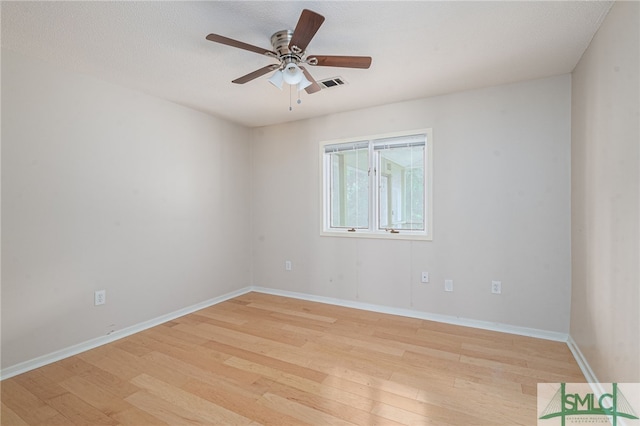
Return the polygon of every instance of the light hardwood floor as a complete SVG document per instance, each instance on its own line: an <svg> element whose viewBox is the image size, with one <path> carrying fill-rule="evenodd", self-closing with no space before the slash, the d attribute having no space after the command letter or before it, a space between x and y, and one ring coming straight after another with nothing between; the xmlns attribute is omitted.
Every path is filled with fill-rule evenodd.
<svg viewBox="0 0 640 426"><path fill-rule="evenodd" d="M106 345L1 382L2 425L58 425L254 424L465 425L536 425L536 382L584 382L584 378L565 343L549 341L256 293L247 294Z"/></svg>

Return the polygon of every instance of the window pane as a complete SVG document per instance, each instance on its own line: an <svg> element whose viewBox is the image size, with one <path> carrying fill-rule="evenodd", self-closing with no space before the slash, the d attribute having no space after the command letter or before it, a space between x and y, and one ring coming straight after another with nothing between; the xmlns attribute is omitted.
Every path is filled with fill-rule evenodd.
<svg viewBox="0 0 640 426"><path fill-rule="evenodd" d="M335 152L329 154L331 171L330 182L330 228L369 228L369 210L368 147L354 149Z"/></svg>
<svg viewBox="0 0 640 426"><path fill-rule="evenodd" d="M424 203L424 145L417 146L392 146L376 150L378 157L378 204L379 229L416 230L425 230Z"/></svg>

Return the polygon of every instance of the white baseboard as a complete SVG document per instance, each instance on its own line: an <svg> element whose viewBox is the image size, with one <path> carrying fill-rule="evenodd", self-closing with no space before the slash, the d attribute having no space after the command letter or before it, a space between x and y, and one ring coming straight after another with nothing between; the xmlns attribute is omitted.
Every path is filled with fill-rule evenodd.
<svg viewBox="0 0 640 426"><path fill-rule="evenodd" d="M120 339L191 313L236 297L251 291L251 287L247 287L195 304L181 309L123 329L115 331L105 336L101 336L24 362L0 370L0 381L46 365L89 350L97 347Z"/></svg>
<svg viewBox="0 0 640 426"><path fill-rule="evenodd" d="M569 334L524 327L514 326L505 324L430 313L408 309L391 307L360 302L294 292L289 291L272 289L258 286L254 286L249 289L257 292L294 298L304 300L324 303L376 312L415 318L463 326L506 333L538 338L555 341L567 342Z"/></svg>
<svg viewBox="0 0 640 426"><path fill-rule="evenodd" d="M567 344L573 355L587 382L593 384L598 384L600 383L597 378L578 346L571 336L568 337ZM594 389L598 394L602 394L603 392L601 388L597 388L599 389Z"/></svg>
<svg viewBox="0 0 640 426"><path fill-rule="evenodd" d="M586 381L590 386L594 394L599 398L608 391L605 388L596 376L579 347L572 337L569 335L567 342L567 344L584 376L585 376ZM625 426L629 424L627 419L617 417L617 426Z"/></svg>
<svg viewBox="0 0 640 426"><path fill-rule="evenodd" d="M0 381L83 352L120 339L180 317L242 295L252 291L269 294L376 312L421 319L457 325L555 341L566 342L588 381L596 383L595 376L575 343L568 334L504 324L437 314L354 301L267 288L258 286L249 286L184 308L103 336L98 337L12 366L0 370Z"/></svg>

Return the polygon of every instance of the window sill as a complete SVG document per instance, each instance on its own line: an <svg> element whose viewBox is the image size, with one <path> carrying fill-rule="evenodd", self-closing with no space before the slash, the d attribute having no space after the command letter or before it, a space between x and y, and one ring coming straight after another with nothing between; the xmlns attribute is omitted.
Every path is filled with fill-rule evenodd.
<svg viewBox="0 0 640 426"><path fill-rule="evenodd" d="M326 231L322 230L319 236L326 237L360 238L371 239L403 240L433 241L433 239L431 235L406 232L399 231L398 233L382 232L374 233L376 232L358 231L353 232L345 231Z"/></svg>

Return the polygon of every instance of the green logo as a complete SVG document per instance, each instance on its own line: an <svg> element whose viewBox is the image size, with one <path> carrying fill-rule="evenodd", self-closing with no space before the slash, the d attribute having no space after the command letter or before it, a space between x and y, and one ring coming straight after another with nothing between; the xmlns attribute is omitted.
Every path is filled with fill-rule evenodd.
<svg viewBox="0 0 640 426"><path fill-rule="evenodd" d="M617 383L612 383L612 389L610 393L595 394L594 392L568 392L565 383L561 383L559 388L539 417L540 421L555 418L560 418L562 426L565 426L567 418L574 416L581 416L584 420L586 415L592 419L596 416L607 416L611 421L613 426L617 426L619 418L635 420L639 419L632 406L622 392L620 391ZM581 384L584 389L585 384ZM584 423L583 419L580 423Z"/></svg>

